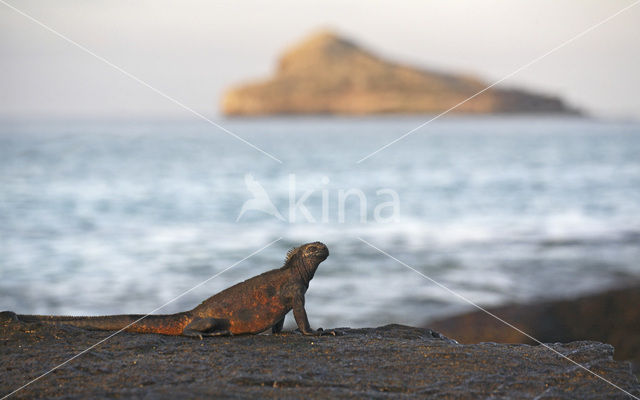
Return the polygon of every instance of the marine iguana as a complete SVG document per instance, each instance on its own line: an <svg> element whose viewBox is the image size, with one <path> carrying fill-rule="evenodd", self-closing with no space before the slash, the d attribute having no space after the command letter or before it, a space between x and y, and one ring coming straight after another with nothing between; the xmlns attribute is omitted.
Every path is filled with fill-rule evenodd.
<svg viewBox="0 0 640 400"><path fill-rule="evenodd" d="M247 334L256 334L271 328L273 333L281 332L286 314L292 310L300 332L305 335L336 334L332 332L311 329L305 308L305 294L319 264L329 256L328 248L322 242L314 242L300 246L289 251L284 264L281 268L268 271L230 287L208 298L192 310L169 315L148 315L74 316L49 316L16 314L10 311L0 313L0 319L10 319L25 322L35 322L70 325L90 330L119 330L125 328L127 332L150 333L196 337Z"/></svg>

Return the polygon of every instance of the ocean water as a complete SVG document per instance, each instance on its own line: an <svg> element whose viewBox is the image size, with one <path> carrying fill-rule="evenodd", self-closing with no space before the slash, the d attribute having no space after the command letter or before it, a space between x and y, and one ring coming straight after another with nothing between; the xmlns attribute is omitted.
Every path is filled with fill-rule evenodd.
<svg viewBox="0 0 640 400"><path fill-rule="evenodd" d="M212 126L200 121L108 121L102 120L2 121L0 128L0 309L45 314L147 313L228 268L273 240L281 240L178 298L158 312L174 312L190 308L227 286L281 265L288 248L317 239L327 244L332 254L320 267L307 292L307 308L312 326L367 326L394 323L422 324L429 319L468 310L471 306L412 270L365 244L361 238L472 301L485 306L575 296L640 279L640 122L544 117L449 117L438 120L362 162L357 161L425 121L423 117L219 119L220 124L281 160L281 164ZM238 219L244 203L253 198L244 214Z"/></svg>

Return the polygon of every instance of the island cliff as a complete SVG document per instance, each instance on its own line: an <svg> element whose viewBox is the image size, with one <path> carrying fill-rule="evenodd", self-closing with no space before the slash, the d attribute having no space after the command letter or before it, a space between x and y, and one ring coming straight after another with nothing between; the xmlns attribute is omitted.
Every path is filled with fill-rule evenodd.
<svg viewBox="0 0 640 400"><path fill-rule="evenodd" d="M331 32L325 31L313 35L292 48L280 57L275 75L269 79L235 87L225 93L222 100L222 112L227 115L314 114L368 114L391 113L439 113L452 107L487 87L487 83L472 77L449 74L414 68L385 60L363 49L354 43ZM518 89L492 88L459 106L452 112L465 113L577 113L558 98L529 93Z"/></svg>

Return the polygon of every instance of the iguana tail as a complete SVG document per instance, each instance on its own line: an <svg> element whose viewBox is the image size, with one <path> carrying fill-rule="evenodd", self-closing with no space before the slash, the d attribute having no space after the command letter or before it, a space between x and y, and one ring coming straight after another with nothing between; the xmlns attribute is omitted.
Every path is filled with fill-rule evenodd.
<svg viewBox="0 0 640 400"><path fill-rule="evenodd" d="M69 325L89 330L106 330L111 331L124 330L128 332L147 333L155 333L169 335L178 335L182 334L183 328L193 319L187 312L167 315L152 315L134 314L102 316L57 316L29 315L15 314L15 318L19 321L30 323L36 322L50 324L56 324Z"/></svg>

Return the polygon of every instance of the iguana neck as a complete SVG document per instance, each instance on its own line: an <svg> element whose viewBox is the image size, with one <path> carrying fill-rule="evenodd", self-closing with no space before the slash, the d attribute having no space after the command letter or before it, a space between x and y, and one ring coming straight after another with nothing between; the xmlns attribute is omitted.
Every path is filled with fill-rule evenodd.
<svg viewBox="0 0 640 400"><path fill-rule="evenodd" d="M317 265L312 265L314 264L308 262L305 257L298 257L293 263L293 269L297 272L305 286L308 287L310 281L313 277L316 269L317 269Z"/></svg>

